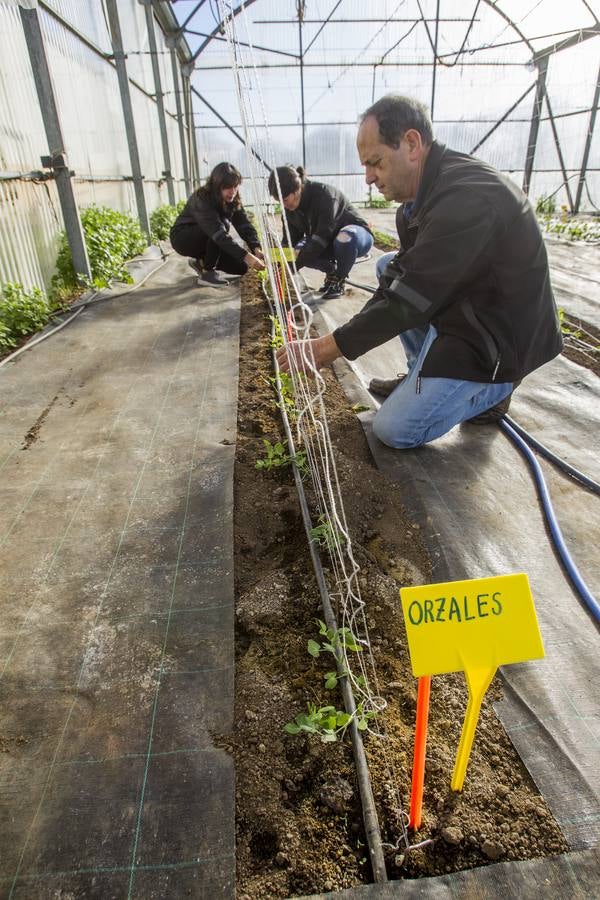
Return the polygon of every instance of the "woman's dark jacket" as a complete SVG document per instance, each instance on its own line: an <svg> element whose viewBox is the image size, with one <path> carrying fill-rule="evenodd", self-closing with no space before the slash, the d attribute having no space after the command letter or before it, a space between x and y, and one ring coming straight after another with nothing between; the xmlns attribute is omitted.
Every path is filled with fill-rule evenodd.
<svg viewBox="0 0 600 900"><path fill-rule="evenodd" d="M176 240L176 233L191 226L198 226L206 237L206 243L210 239L225 253L236 259L242 260L247 251L228 235L231 224L252 251L260 247L260 242L256 231L250 222L242 205L236 207L232 204L226 204L221 208L214 206L209 196L198 190L189 197L184 208L177 218L171 230L172 240ZM199 257L205 248L206 244L198 252Z"/></svg>
<svg viewBox="0 0 600 900"><path fill-rule="evenodd" d="M359 225L370 231L368 224L356 211L343 194L334 187L316 181L306 180L303 184L303 188L300 203L295 211L285 211L292 247L303 238L307 239L296 260L296 265L298 269L304 266L311 266L312 262L323 255L341 229L348 225ZM287 247L287 235L284 230L282 244Z"/></svg>
<svg viewBox="0 0 600 900"><path fill-rule="evenodd" d="M485 382L510 382L520 379L561 352L562 339L551 286L546 250L533 209L524 194L511 180L483 162L434 142L428 155L415 202L407 220L400 206L396 221L401 249L385 270L378 290L357 315L333 333L342 354L352 360L404 331L432 324L438 332L421 369L421 375Z"/></svg>

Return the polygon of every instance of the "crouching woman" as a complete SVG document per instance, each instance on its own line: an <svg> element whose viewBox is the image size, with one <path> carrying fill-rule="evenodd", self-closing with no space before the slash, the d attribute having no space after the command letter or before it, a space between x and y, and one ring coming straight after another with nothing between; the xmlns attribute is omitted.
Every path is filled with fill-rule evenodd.
<svg viewBox="0 0 600 900"><path fill-rule="evenodd" d="M299 270L304 266L325 272L325 281L321 290L323 299L338 297L345 293L345 281L358 257L367 255L373 245L373 236L366 221L360 216L341 191L332 186L307 179L302 167L283 166L270 173L268 184L269 193L275 200L280 200L285 210L291 243L297 252L296 265ZM284 227L282 244L287 245L287 233Z"/></svg>
<svg viewBox="0 0 600 900"><path fill-rule="evenodd" d="M239 192L242 176L234 166L226 162L221 162L213 169L206 183L193 193L189 198L170 231L171 244L177 253L190 258L189 264L199 276L202 282L212 285L223 285L229 283L217 270L228 274L243 275L251 268L260 270L265 267L258 236L243 207ZM229 234L232 225L247 246L248 250L238 244Z"/></svg>

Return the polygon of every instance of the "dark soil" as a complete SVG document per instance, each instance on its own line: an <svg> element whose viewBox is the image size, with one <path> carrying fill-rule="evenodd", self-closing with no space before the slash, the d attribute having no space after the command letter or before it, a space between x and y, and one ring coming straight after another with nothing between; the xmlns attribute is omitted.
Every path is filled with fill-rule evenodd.
<svg viewBox="0 0 600 900"><path fill-rule="evenodd" d="M339 690L325 691L323 673L333 665L313 659L306 650L308 639L318 639L316 619L323 617L291 469L266 472L254 466L263 455L263 437L273 442L285 435L267 378L272 375L268 311L253 275L245 277L242 289L239 414L235 479L235 513L237 654L235 728L227 747L234 755L236 768L238 895L241 900L294 896L341 889L372 881L349 739L323 744L317 736L290 736L282 728L308 704L343 706ZM412 843L433 839L426 847L405 852L397 807L408 810L417 683L411 672L398 595L400 586L429 582L431 570L418 525L403 510L401 489L374 468L362 428L332 372L327 372L327 413L355 556L361 568L360 580L380 689L388 704L384 717L388 741L369 735L365 741L390 878L416 878L479 866L497 860L517 860L565 852L567 844L495 715L490 701L501 696L501 683L496 679L484 704L463 792L452 793L450 782L466 701L463 675L440 676L433 679L422 829L410 837Z"/></svg>

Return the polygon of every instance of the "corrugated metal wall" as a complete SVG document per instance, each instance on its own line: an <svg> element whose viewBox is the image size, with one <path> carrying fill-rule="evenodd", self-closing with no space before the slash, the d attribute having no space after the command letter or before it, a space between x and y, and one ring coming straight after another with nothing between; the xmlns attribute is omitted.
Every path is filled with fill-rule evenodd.
<svg viewBox="0 0 600 900"><path fill-rule="evenodd" d="M122 179L131 175L131 171L115 66L101 55L113 53L103 4L68 0L52 0L37 8L70 167L75 171L74 190L79 208L94 203L137 214L132 183ZM0 0L0 282L18 281L28 288L34 286L47 287L54 271L58 236L63 226L57 193L53 181L7 180L6 175L36 171L41 168L40 157L49 153L18 7L6 0ZM168 201L167 188L161 175L164 169L154 85L144 7L136 0L119 0L119 11L142 170L148 211ZM170 57L160 26L155 22L171 164L176 200L186 197ZM51 14L52 9L98 48L94 51Z"/></svg>

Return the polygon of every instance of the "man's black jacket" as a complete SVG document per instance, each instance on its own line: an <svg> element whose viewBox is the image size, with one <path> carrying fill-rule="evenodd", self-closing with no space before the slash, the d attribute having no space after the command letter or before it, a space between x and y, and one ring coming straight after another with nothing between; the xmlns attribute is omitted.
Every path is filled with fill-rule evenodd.
<svg viewBox="0 0 600 900"><path fill-rule="evenodd" d="M385 271L379 288L360 313L333 333L342 354L351 360L404 331L433 324L438 333L421 368L421 375L485 382L510 382L519 379L556 356L562 350L562 339L549 276L547 253L530 201L512 181L487 164L434 142L428 155L418 193L408 222L400 206L396 219L401 249Z"/></svg>
<svg viewBox="0 0 600 900"><path fill-rule="evenodd" d="M359 225L370 230L366 221L360 216L342 193L332 186L307 179L303 184L303 188L300 203L296 211L285 211L292 246L296 245L303 237L307 239L296 260L297 269L305 266L311 267L312 262L326 253L340 229L348 225ZM287 246L287 235L284 228L282 242L283 246Z"/></svg>
<svg viewBox="0 0 600 900"><path fill-rule="evenodd" d="M229 234L231 224L252 251L260 247L260 242L256 231L250 222L242 205L236 207L232 204L227 204L221 209L214 206L209 198L201 189L190 196L184 208L177 218L170 233L175 234L180 231L191 226L199 226L208 243L209 239L216 243L221 250L236 259L242 260L247 251L234 240ZM202 255L203 247L198 250L198 255Z"/></svg>

